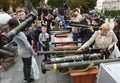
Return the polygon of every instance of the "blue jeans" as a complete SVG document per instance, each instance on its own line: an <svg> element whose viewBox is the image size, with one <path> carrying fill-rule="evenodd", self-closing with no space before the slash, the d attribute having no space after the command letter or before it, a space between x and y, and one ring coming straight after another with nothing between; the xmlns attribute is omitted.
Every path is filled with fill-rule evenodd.
<svg viewBox="0 0 120 83"><path fill-rule="evenodd" d="M38 43L37 41L38 51L41 51L41 48L42 46L39 41Z"/></svg>
<svg viewBox="0 0 120 83"><path fill-rule="evenodd" d="M79 36L77 32L76 32L71 33L73 34L73 38L72 36L73 40L74 41L78 41ZM75 44L78 45L78 43Z"/></svg>

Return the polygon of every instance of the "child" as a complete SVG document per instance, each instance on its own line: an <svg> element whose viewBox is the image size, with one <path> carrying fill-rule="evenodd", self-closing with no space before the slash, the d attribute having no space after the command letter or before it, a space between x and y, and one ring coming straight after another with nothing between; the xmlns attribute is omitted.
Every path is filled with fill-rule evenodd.
<svg viewBox="0 0 120 83"><path fill-rule="evenodd" d="M41 51L41 47L42 47L39 41L39 35L42 31L41 32L42 21L38 20L36 22L36 29L37 39L38 51Z"/></svg>
<svg viewBox="0 0 120 83"><path fill-rule="evenodd" d="M47 26L43 24L42 27L42 33L40 33L39 37L39 41L42 46L43 50L44 51L49 51L49 34L47 32ZM45 55L47 54L43 55L46 57L42 60L45 61L49 60L47 59L50 58L50 55Z"/></svg>
<svg viewBox="0 0 120 83"><path fill-rule="evenodd" d="M33 48L37 51L35 52L40 51L41 51L41 45L39 41L39 35L42 31L41 30L41 25L42 25L40 20L36 20L33 28L32 34L33 44Z"/></svg>

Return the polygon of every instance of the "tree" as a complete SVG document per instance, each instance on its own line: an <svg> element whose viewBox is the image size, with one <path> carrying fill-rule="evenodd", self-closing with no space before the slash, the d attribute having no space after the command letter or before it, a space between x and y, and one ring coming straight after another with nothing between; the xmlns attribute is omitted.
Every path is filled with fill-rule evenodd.
<svg viewBox="0 0 120 83"><path fill-rule="evenodd" d="M0 0L0 6L2 6L4 10L4 11L8 11L9 10L10 5L12 5L13 9L16 9L17 7L24 7L24 4L26 8L30 8L30 9L27 10L31 11L31 8L34 9L34 7L37 8L40 4L38 3L43 2L44 0L32 0L30 1L30 0ZM11 1L12 1L12 4L11 4ZM33 4L33 6L31 4ZM34 6L34 7L33 6Z"/></svg>
<svg viewBox="0 0 120 83"><path fill-rule="evenodd" d="M86 9L87 10L89 7L89 2L86 0L72 0L71 4L71 8L75 8L78 7L78 8L82 7L84 13Z"/></svg>
<svg viewBox="0 0 120 83"><path fill-rule="evenodd" d="M62 4L62 0L50 0L48 1L48 5L49 5L54 8L55 7L59 8L59 6L60 8Z"/></svg>
<svg viewBox="0 0 120 83"><path fill-rule="evenodd" d="M91 9L95 9L94 8L96 5L97 0L88 0L89 4L89 8Z"/></svg>
<svg viewBox="0 0 120 83"><path fill-rule="evenodd" d="M11 4L5 2L8 2L8 0L0 0L0 6L4 8L3 9L5 12L8 8L9 10L9 5Z"/></svg>
<svg viewBox="0 0 120 83"><path fill-rule="evenodd" d="M41 7L41 3L44 3L44 0L31 0L32 3L35 8L39 7L40 5Z"/></svg>
<svg viewBox="0 0 120 83"><path fill-rule="evenodd" d="M73 9L77 7L79 8L80 6L83 10L82 11L84 12L89 9L94 9L95 5L96 7L96 1L98 0L64 0L65 2L65 4L66 2L68 6ZM48 3L50 6L55 7L61 7L61 6L62 2L61 4L62 0L49 0ZM61 2L60 3L60 1L61 1Z"/></svg>

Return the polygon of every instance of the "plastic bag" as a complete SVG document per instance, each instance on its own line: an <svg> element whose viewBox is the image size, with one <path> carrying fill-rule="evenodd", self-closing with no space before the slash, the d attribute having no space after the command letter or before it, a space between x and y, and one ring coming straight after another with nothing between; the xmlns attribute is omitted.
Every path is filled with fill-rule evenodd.
<svg viewBox="0 0 120 83"><path fill-rule="evenodd" d="M34 79L37 79L35 80L39 79L40 75L39 69L35 58L36 57L32 56L32 63L33 75Z"/></svg>
<svg viewBox="0 0 120 83"><path fill-rule="evenodd" d="M116 44L114 47L114 49L111 53L109 57L110 58L116 58L120 57L120 52Z"/></svg>

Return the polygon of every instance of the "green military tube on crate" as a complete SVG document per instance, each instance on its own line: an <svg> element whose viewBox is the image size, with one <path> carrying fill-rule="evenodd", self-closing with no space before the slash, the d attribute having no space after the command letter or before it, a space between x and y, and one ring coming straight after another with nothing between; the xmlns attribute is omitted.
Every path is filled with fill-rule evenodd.
<svg viewBox="0 0 120 83"><path fill-rule="evenodd" d="M100 53L95 53L91 54L82 54L69 56L61 57L48 59L50 60L46 62L51 63L57 63L70 62L78 61L87 60L96 59L94 58L99 59L103 58L103 55Z"/></svg>
<svg viewBox="0 0 120 83"><path fill-rule="evenodd" d="M63 70L67 69L69 72L69 70L73 71L71 69L77 68L85 70L84 68L88 67L87 68L87 69L94 66L101 64L99 63L104 63L115 62L120 61L120 58L115 58L117 59L107 59L103 60L102 58L102 60L98 60L86 61L80 61L74 62L76 61L71 62L57 63L52 64L42 63L41 66L42 72L45 73L47 71L51 71L52 70L56 71L59 70Z"/></svg>

